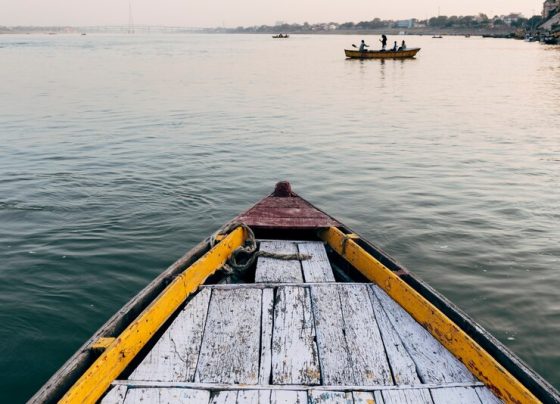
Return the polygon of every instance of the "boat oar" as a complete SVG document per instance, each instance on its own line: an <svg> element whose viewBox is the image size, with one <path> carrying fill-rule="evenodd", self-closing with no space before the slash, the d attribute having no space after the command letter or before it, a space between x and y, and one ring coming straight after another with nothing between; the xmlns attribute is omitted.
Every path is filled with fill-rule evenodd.
<svg viewBox="0 0 560 404"><path fill-rule="evenodd" d="M359 48L354 44L352 44L352 47L357 48Z"/></svg>

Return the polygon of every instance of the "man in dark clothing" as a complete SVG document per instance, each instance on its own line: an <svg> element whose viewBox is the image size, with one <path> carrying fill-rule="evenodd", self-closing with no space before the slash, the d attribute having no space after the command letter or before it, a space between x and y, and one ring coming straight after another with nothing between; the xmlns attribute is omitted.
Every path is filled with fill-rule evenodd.
<svg viewBox="0 0 560 404"><path fill-rule="evenodd" d="M387 39L386 35L383 34L380 40L380 41L382 45L382 50L386 50L387 40Z"/></svg>

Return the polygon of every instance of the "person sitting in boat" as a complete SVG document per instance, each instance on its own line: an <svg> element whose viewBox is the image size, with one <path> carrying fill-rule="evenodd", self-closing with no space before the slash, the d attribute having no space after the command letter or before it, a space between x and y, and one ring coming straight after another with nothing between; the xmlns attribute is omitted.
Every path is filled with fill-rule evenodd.
<svg viewBox="0 0 560 404"><path fill-rule="evenodd" d="M398 50L397 41L394 41L394 44L392 49L391 50L391 51L396 52Z"/></svg>
<svg viewBox="0 0 560 404"><path fill-rule="evenodd" d="M399 47L398 51L402 51L406 50L406 44L404 40L403 40L400 47Z"/></svg>
<svg viewBox="0 0 560 404"><path fill-rule="evenodd" d="M364 52L368 50L365 49L370 46L366 44L364 40L362 40L360 45L359 50L360 52Z"/></svg>
<svg viewBox="0 0 560 404"><path fill-rule="evenodd" d="M380 41L382 45L382 50L385 50L386 48L387 43L387 39L386 35L383 34L380 40Z"/></svg>

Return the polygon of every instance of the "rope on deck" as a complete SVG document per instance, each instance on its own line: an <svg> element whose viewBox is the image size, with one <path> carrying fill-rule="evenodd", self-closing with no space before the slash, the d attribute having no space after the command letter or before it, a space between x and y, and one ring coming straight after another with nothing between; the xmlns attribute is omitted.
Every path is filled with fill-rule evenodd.
<svg viewBox="0 0 560 404"><path fill-rule="evenodd" d="M257 250L257 244L254 233L249 226L242 222L233 222L225 225L210 237L209 242L211 249L216 243L216 236L220 234L227 234L238 227L242 227L246 231L248 236L244 246L241 246L234 250L222 268L229 274L238 273L245 271L252 265L258 257L262 257L283 260L299 260L301 261L311 259L311 255L298 253L293 253L289 254L283 253L274 253Z"/></svg>

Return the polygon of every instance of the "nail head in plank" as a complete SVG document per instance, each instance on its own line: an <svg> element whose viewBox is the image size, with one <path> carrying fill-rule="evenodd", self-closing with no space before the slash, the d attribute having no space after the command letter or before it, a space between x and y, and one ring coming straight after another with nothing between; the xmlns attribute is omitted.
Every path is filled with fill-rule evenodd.
<svg viewBox="0 0 560 404"><path fill-rule="evenodd" d="M302 384L311 385L320 383L320 375L315 336L315 331L311 306L311 301L308 288L298 287L278 287L276 294L276 301L274 311L274 324L272 344L272 376L273 384Z"/></svg>
<svg viewBox="0 0 560 404"><path fill-rule="evenodd" d="M236 289L232 290L213 290L210 301L208 315L197 368L195 380L199 382L229 383L238 384L254 384L258 383L260 344L260 330L261 304L262 291L257 289Z"/></svg>
<svg viewBox="0 0 560 404"><path fill-rule="evenodd" d="M341 304L345 330L345 336L351 363L354 371L355 384L364 385L387 385L394 384L384 347L371 302L367 285L357 285L347 286L339 283L338 288Z"/></svg>
<svg viewBox="0 0 560 404"><path fill-rule="evenodd" d="M464 387L454 387L452 388L443 388L431 389L431 394L434 404L446 404L450 403L457 404L473 404L480 403L480 400L474 388Z"/></svg>
<svg viewBox="0 0 560 404"><path fill-rule="evenodd" d="M406 349L415 363L418 372L425 383L468 382L475 381L474 377L462 363L455 357L438 341L424 328L417 322L399 305L377 286L371 286L382 305L385 312L396 330L397 330Z"/></svg>
<svg viewBox="0 0 560 404"><path fill-rule="evenodd" d="M303 282L303 277L301 269L301 265L299 260L282 260L263 257L258 257L255 278L255 282ZM271 241L261 242L259 250L273 253L288 254L294 254L298 253L297 245L292 242L280 240L276 241Z"/></svg>
<svg viewBox="0 0 560 404"><path fill-rule="evenodd" d="M300 253L310 256L310 258L306 260L302 260L301 263L305 282L335 282L335 280L331 265L327 256L324 244L321 242L302 242L297 244Z"/></svg>
<svg viewBox="0 0 560 404"><path fill-rule="evenodd" d="M197 294L186 306L175 319L170 326L163 334L148 354L128 378L134 380L177 381L193 381L202 340L210 298L211 289L204 289Z"/></svg>

